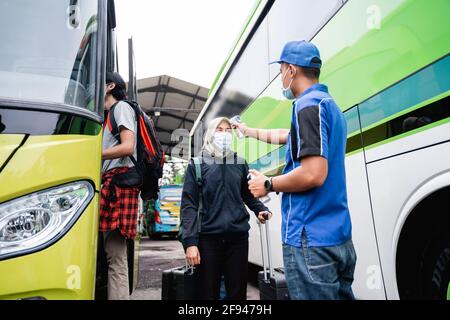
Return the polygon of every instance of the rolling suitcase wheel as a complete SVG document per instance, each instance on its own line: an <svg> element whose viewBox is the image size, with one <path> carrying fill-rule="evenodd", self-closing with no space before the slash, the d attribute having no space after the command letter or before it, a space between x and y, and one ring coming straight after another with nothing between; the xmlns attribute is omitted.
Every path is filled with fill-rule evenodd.
<svg viewBox="0 0 450 320"><path fill-rule="evenodd" d="M289 300L289 296L286 281L284 274L284 270L280 268L274 269L272 259L270 245L270 241L269 222L267 219L265 225L264 223L267 257L267 265L265 260L263 234L261 223L259 223L259 227L261 244L261 249L263 265L263 271L259 272L258 277L260 296L260 300Z"/></svg>

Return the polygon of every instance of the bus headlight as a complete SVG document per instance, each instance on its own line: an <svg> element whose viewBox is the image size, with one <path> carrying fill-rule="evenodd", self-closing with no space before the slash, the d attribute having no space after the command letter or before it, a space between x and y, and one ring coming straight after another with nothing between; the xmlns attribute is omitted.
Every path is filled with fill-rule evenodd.
<svg viewBox="0 0 450 320"><path fill-rule="evenodd" d="M0 259L14 255L22 254L41 249L59 239L75 222L94 196L94 190L91 184L85 181L80 181L41 191L9 201L0 205Z"/></svg>

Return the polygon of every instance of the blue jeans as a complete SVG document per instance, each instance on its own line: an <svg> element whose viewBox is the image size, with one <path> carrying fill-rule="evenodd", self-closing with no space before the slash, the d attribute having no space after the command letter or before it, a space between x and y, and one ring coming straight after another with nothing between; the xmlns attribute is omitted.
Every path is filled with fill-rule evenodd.
<svg viewBox="0 0 450 320"><path fill-rule="evenodd" d="M356 254L351 240L341 245L330 247L309 247L305 233L302 234L302 248L294 247L289 245L283 244L283 255L287 285L291 299L296 300L353 300L354 296L351 288L356 261Z"/></svg>

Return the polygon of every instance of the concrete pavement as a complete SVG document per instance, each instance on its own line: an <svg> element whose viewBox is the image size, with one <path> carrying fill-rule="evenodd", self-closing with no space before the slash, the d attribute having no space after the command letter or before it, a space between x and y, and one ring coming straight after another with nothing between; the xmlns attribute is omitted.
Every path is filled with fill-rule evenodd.
<svg viewBox="0 0 450 320"><path fill-rule="evenodd" d="M139 264L138 283L136 288L131 297L132 300L161 300L161 289L162 271L168 269L183 265L185 262L183 249L179 241L171 239L152 240L145 238L141 240L139 254ZM252 300L259 300L259 290L248 283L247 295L247 299Z"/></svg>

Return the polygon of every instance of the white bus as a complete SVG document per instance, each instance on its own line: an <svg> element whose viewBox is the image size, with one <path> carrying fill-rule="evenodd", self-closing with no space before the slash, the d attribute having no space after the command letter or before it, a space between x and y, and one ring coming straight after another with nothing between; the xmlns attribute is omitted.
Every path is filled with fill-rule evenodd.
<svg viewBox="0 0 450 320"><path fill-rule="evenodd" d="M291 102L282 98L279 65L268 65L269 61L277 60L284 44L292 40L310 40L319 47L324 63L320 80L329 86L330 92L344 113L348 128L346 164L347 186L353 229L353 239L358 258L353 289L357 299L443 299L450 298L450 76L450 26L448 22L449 0L426 0L278 0L274 1L262 0L257 3L236 44L218 76L205 106L191 132L191 143L199 139L205 123L215 117L239 115L250 127L265 128L290 128ZM236 139L234 145L236 151L246 159L250 166L269 175L280 174L284 164L285 147L265 144L249 138ZM271 225L273 258L276 267L282 267L281 230L281 195L272 194L268 205L274 213ZM260 236L255 219L251 219L249 263L261 266Z"/></svg>

